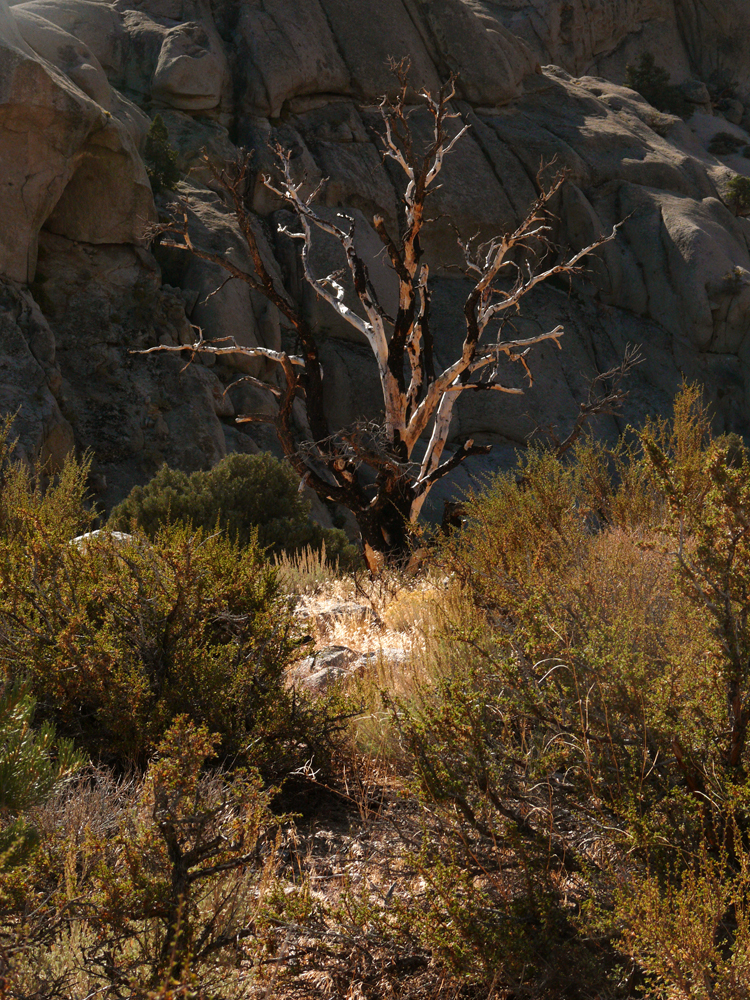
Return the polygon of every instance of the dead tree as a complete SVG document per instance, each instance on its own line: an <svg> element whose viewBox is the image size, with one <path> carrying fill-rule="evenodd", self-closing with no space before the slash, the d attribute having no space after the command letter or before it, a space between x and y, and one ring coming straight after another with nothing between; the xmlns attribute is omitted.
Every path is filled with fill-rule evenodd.
<svg viewBox="0 0 750 1000"><path fill-rule="evenodd" d="M250 158L245 156L234 166L213 174L232 204L254 266L254 273L241 269L225 256L194 245L189 232L187 211L156 230L164 245L182 249L221 266L227 273L265 295L285 318L297 339L299 354L204 340L202 332L191 350L262 357L278 365L282 375L278 386L249 379L275 395L279 404L276 416L243 415L237 421L264 420L274 424L286 457L303 481L322 497L348 508L357 519L368 568L378 573L386 561L398 561L409 553L409 524L417 518L432 486L471 456L491 450L468 439L445 458L454 407L462 392L524 393L500 380L500 363L504 360L521 364L530 385L533 381L527 358L531 347L548 340L560 347L563 327L525 339L501 339L502 319L518 311L524 296L555 275L575 273L581 260L615 235L604 236L566 259L535 268L529 262L551 253L549 204L564 182L561 175L541 191L526 217L515 230L481 245L459 242L465 258L465 275L473 282L464 305L465 334L460 354L444 370L436 370L430 316L429 271L421 244L427 198L435 190L445 158L469 127L451 127L454 81L448 81L436 98L424 91L421 96L433 119L426 150L419 150L408 119L406 78L400 71L400 95L394 102L382 99L382 154L398 166L405 177L402 236L391 235L381 215L372 219L399 284L397 315L390 317L376 295L365 260L357 253L354 220L342 214L332 223L315 210L320 186L311 192L304 179L295 178L290 154L277 147L278 176L264 178L266 186L286 203L298 219L299 228L280 230L300 243L304 276L319 297L365 338L377 364L383 403L382 422L330 429L324 408L321 363L315 334L288 293L267 267L259 246L257 223L244 198ZM347 306L341 274L315 275L309 259L314 231L325 232L339 242L361 310ZM294 400L302 399L308 424L303 432L292 416ZM414 461L420 441L426 444L421 459ZM160 345L151 351L185 349Z"/></svg>
<svg viewBox="0 0 750 1000"><path fill-rule="evenodd" d="M621 412L623 405L629 394L622 386L625 380L636 366L642 363L643 357L640 351L640 346L627 344L621 363L606 371L598 374L590 380L587 399L579 404L579 411L573 427L567 436L561 441L553 426L547 426L546 431L552 444L555 456L560 458L573 447L580 437L587 423L595 416L607 415L612 416Z"/></svg>

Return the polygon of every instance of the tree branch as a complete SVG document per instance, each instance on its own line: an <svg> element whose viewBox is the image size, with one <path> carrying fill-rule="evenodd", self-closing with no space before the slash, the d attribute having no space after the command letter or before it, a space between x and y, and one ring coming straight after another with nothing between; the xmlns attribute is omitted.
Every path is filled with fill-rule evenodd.
<svg viewBox="0 0 750 1000"><path fill-rule="evenodd" d="M459 466L471 455L481 455L488 454L491 450L491 445L474 445L473 439L469 439L455 452L453 456L426 476L422 477L416 481L414 489L417 498L426 493L432 485Z"/></svg>

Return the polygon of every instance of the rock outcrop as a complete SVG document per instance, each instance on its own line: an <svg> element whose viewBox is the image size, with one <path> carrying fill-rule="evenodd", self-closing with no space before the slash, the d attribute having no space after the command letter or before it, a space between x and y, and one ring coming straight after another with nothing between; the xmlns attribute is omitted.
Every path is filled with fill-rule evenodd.
<svg viewBox="0 0 750 1000"><path fill-rule="evenodd" d="M397 228L401 182L383 161L377 139L377 99L395 88L387 60L408 57L413 95L458 73L456 111L471 128L447 160L424 245L432 268L437 361L451 359L461 338L463 281L454 231L486 238L519 222L536 194L540 166L567 171L555 240L577 249L620 222L619 238L606 246L572 288L543 287L516 321L520 331L565 324L564 351L538 350L532 361L537 384L522 398L475 394L458 408L454 435L497 444L494 462L510 455L535 425L570 425L590 375L617 362L627 342L642 344L646 362L631 380L630 420L664 408L683 376L703 381L722 428L750 432L750 224L727 205L727 183L734 173L750 174L744 102L750 99L750 57L741 43L750 29L750 8L741 0L388 0L212 0L30 0L13 6L0 2L0 409L20 411L17 427L25 454L60 461L70 447L93 449L96 485L107 504L166 462L192 469L211 465L228 451L273 447L272 433L234 426L234 412L274 407L253 385L224 390L240 374L268 377L264 362L245 359L188 366L176 355L131 353L150 346L187 344L198 325L206 337L233 336L239 344L279 347L289 335L273 306L237 281L222 286L220 268L174 251L147 248L144 233L157 215L142 156L150 118L161 113L183 177L175 193L156 198L162 212L171 197L186 197L196 241L249 267L240 234L202 156L220 168L243 147L255 153L248 197L261 222L265 252L320 333L331 421L342 425L379 412L378 385L371 356L302 281L294 244L277 231L287 215L262 182L275 141L289 149L312 183L327 177L321 196L325 211L356 214L361 250L373 260L373 278L385 303L394 296L394 281L370 222L376 212ZM623 85L626 64L651 49L698 112L688 121L662 113ZM311 258L323 274L341 266L335 247L319 240ZM712 154L712 139L722 131L736 138L729 154ZM423 110L412 116L417 134L425 125ZM612 418L599 429L613 435L619 427Z"/></svg>
<svg viewBox="0 0 750 1000"><path fill-rule="evenodd" d="M36 266L37 242L42 225L66 237L91 243L134 243L140 240L144 224L155 217L152 196L146 173L129 130L109 109L112 104L110 88L101 64L84 43L35 12L10 8L0 0L0 168L2 175L2 224L0 228L0 273L22 284L33 280Z"/></svg>
<svg viewBox="0 0 750 1000"><path fill-rule="evenodd" d="M489 4L506 27L523 40L541 63L559 65L575 76L593 74L622 83L627 62L634 62L643 51L652 51L677 84L696 77L722 88L733 87L745 98L750 98L750 53L747 46L748 10L744 0L573 0L502 0Z"/></svg>

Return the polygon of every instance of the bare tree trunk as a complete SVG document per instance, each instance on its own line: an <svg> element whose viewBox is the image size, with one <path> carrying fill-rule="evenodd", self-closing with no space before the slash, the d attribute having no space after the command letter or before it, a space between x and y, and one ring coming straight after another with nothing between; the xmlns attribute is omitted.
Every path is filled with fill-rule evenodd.
<svg viewBox="0 0 750 1000"><path fill-rule="evenodd" d="M377 573L385 563L403 561L409 550L409 523L417 518L432 486L471 456L491 450L468 440L445 459L455 403L464 391L522 394L522 389L505 385L498 374L502 358L522 366L530 384L533 380L526 357L533 346L551 339L559 348L563 327L526 339L500 340L502 315L519 310L522 298L551 276L576 272L582 259L615 235L604 236L561 262L534 271L530 261L550 252L548 204L564 183L561 175L546 189L540 179L538 198L516 230L479 246L459 241L473 286L464 305L465 335L460 355L440 373L435 371L430 312L429 269L422 261L421 238L427 198L435 188L445 158L469 128L464 124L450 130L449 123L460 117L450 109L455 90L452 79L437 96L421 95L433 119L432 136L425 151L416 150L406 106L406 66L394 67L401 86L399 99L381 104L383 156L399 166L405 177L403 236L393 239L380 215L372 219L399 284L399 305L396 317L390 317L378 299L365 262L357 253L354 220L343 216L333 224L313 207L320 188L304 193L306 181L295 179L289 154L277 147L279 176L263 178L268 188L286 201L298 220L299 230L279 230L300 243L303 274L317 295L367 340L376 363L381 387L384 415L381 427L359 424L329 433L323 397L321 370L315 334L299 314L287 290L279 287L266 267L257 242L255 223L244 202L248 160L213 175L231 199L256 272L246 272L223 256L195 246L190 237L187 211L151 232L168 246L183 249L222 266L232 279L242 280L273 302L295 331L302 349L299 356L263 348L243 348L204 341L201 330L193 352L236 353L262 357L282 367L285 388L244 377L277 397L278 416L240 415L239 421L263 420L273 422L287 458L303 480L323 498L349 507L357 520L369 569ZM311 271L310 249L316 229L338 240L361 311L347 306L339 272L321 277ZM291 418L294 399L303 400L312 440L306 440ZM411 460L415 448L427 436L427 448L420 464ZM161 345L150 351L184 349ZM360 474L361 465L372 470L367 478Z"/></svg>
<svg viewBox="0 0 750 1000"><path fill-rule="evenodd" d="M410 553L410 537L409 528L412 500L411 488L409 484L397 479L392 479L384 482L379 488L375 499L370 506L355 516L360 530L365 559L370 573L379 574L385 564L405 565Z"/></svg>

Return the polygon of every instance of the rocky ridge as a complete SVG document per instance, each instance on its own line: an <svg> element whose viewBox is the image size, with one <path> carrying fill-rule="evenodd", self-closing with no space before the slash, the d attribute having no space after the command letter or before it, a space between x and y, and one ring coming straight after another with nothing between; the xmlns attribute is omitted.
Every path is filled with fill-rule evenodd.
<svg viewBox="0 0 750 1000"><path fill-rule="evenodd" d="M94 486L109 504L165 461L190 470L211 465L228 452L274 446L269 432L246 433L233 423L234 412L273 406L271 398L246 385L224 392L239 373L268 374L256 360L184 366L176 355L144 357L130 352L159 343L186 344L199 325L207 336L234 336L239 344L278 347L287 334L274 308L235 281L208 299L220 282L216 266L147 246L142 234L171 196L152 197L142 155L150 117L162 114L183 175L176 194L188 199L196 240L244 262L243 240L200 155L221 166L241 148L254 150L250 200L262 220L268 251L320 333L332 423L342 425L378 412L377 380L366 349L313 297L299 273L293 245L277 231L285 212L260 180L270 163L269 141L289 147L312 181L328 177L321 199L328 210L352 212L385 302L395 290L370 222L377 211L396 227L399 181L382 162L374 129L377 97L394 88L387 61L409 55L413 87L436 90L451 72L459 73L456 112L472 127L447 161L426 249L433 275L438 361L451 358L460 339L462 293L453 223L463 235L489 236L518 222L534 197L537 171L543 162L568 171L555 240L575 248L622 221L620 233L573 287L543 287L518 320L521 331L565 324L564 351L539 350L534 357L535 386L523 397L466 399L455 420L454 436L495 443L494 463L507 459L535 425L570 425L591 375L617 361L627 343L641 343L646 362L632 379L628 420L664 408L683 376L704 382L723 429L750 431L750 225L727 206L726 184L734 173L750 175L750 161L739 152L718 156L708 152L712 137L723 131L750 145L750 58L739 43L750 28L750 9L742 2L706 0L379 0L245 0L36 0L12 5L0 0L0 405L17 417L22 450L58 464L71 447L95 451ZM623 84L625 65L652 50L697 109L687 121L659 112ZM325 274L340 266L332 247L321 241L314 248L314 264ZM619 426L612 418L599 429L613 435Z"/></svg>

